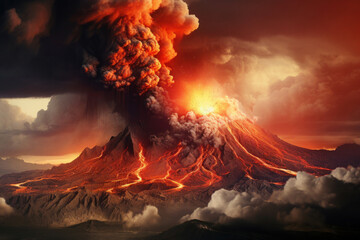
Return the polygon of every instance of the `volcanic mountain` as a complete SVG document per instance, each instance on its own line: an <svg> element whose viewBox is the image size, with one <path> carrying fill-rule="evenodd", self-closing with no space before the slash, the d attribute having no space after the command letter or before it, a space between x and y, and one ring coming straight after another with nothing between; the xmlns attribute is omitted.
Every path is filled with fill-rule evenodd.
<svg viewBox="0 0 360 240"><path fill-rule="evenodd" d="M263 195L268 195L298 171L305 171L315 175L324 175L339 166L357 165L360 158L360 146L353 144L342 145L333 151L321 150L309 150L286 143L276 136L264 130L246 118L228 122L219 128L217 134L222 140L220 145L185 145L180 143L172 148L165 148L155 144L142 144L128 127L102 147L86 148L73 162L54 167L49 170L23 172L6 175L0 178L0 196L5 197L8 203L23 215L39 220L41 224L52 224L68 225L80 223L89 219L121 221L124 212L134 210L138 212L146 205L155 205L162 216L172 216L173 220L179 219L184 211L191 211L195 208L206 205L212 193L220 188L257 192Z"/></svg>
<svg viewBox="0 0 360 240"><path fill-rule="evenodd" d="M132 135L128 127L116 137L112 137L108 143L102 147L97 146L91 149L86 149L73 162L55 167L49 170L6 175L0 179L2 195L27 193L32 194L63 192L71 192L84 189L96 192L105 192L113 194L121 193L125 190L135 193L154 190L160 190L164 193L171 194L178 192L189 192L201 189L209 189L228 188L233 186L241 179L265 180L274 184L282 184L290 177L296 175L296 171L304 171L316 175L322 175L339 166L357 165L360 158L360 146L353 144L344 145L333 151L321 150L309 150L286 143L274 135L264 130L248 119L243 119L230 122L220 128L218 134L222 137L223 143L216 147L211 145L188 146L178 145L171 149L165 149L155 145L144 146Z"/></svg>

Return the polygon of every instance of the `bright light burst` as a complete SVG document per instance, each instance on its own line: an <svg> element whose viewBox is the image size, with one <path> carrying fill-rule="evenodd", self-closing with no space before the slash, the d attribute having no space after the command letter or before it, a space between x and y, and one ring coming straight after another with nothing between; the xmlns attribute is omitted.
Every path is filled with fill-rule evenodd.
<svg viewBox="0 0 360 240"><path fill-rule="evenodd" d="M217 93L212 89L208 87L203 87L205 88L200 88L192 89L189 93L187 103L187 108L197 114L202 115L207 115L212 113L216 113L218 109L218 105L219 97Z"/></svg>

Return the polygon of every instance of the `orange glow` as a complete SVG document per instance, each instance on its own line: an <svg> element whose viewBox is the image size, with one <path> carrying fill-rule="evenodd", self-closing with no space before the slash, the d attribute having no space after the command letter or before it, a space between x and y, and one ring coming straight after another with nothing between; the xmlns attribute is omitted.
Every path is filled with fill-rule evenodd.
<svg viewBox="0 0 360 240"><path fill-rule="evenodd" d="M218 113L220 109L221 105L219 103L222 95L218 88L214 86L205 86L201 84L195 84L191 86L186 86L186 95L182 96L179 102L182 107L188 111L192 111L196 114L201 115L207 115L213 113Z"/></svg>
<svg viewBox="0 0 360 240"><path fill-rule="evenodd" d="M194 91L190 97L189 104L189 109L197 113L202 115L206 115L215 111L216 105L216 101L212 95L209 92L201 90L194 90Z"/></svg>

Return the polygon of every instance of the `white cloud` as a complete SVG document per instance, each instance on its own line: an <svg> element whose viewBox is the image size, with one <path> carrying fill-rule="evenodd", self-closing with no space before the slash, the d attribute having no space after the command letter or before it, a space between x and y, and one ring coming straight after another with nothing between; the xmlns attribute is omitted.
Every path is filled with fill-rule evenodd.
<svg viewBox="0 0 360 240"><path fill-rule="evenodd" d="M135 214L131 211L123 215L123 220L125 224L126 227L131 228L139 228L139 227L143 228L147 228L155 225L159 222L160 218L160 215L158 214L158 210L155 206L147 205L144 209L142 213L136 214Z"/></svg>
<svg viewBox="0 0 360 240"><path fill-rule="evenodd" d="M350 168L346 169L346 168L339 167L332 171L331 175L337 179L347 183L352 183L359 184L360 182L360 168Z"/></svg>
<svg viewBox="0 0 360 240"><path fill-rule="evenodd" d="M319 177L314 176L303 172L298 172L297 176L288 180L283 189L274 191L270 198L266 198L255 193L241 192L230 190L221 189L213 193L210 201L206 207L202 208L198 208L190 214L183 217L180 221L185 221L193 219L224 223L239 219L258 224L276 224L284 226L295 225L300 226L309 225L313 227L323 226L324 222L353 222L352 218L357 219L360 211L358 204L360 197L360 189L358 184L360 183L360 168L349 167L348 169L342 168L335 169L331 174ZM336 219L331 219L331 216L336 211ZM330 215L324 214L326 212L331 212Z"/></svg>

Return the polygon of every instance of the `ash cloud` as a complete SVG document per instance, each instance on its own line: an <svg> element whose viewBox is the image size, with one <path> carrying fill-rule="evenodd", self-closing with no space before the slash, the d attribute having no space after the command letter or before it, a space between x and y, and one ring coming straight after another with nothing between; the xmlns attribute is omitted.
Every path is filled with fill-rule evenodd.
<svg viewBox="0 0 360 240"><path fill-rule="evenodd" d="M192 147L213 145L212 146L218 147L223 144L223 140L219 133L219 129L225 126L229 122L233 120L243 119L247 117L242 110L239 102L235 99L226 97L218 100L217 104L218 108L215 112L207 115L198 115L192 111L182 114L177 113L166 100L167 95L159 94L150 96L147 100L147 105L151 111L162 114L168 118L168 127L165 132L151 136L151 140L154 144L166 147L173 147L180 143L184 146Z"/></svg>
<svg viewBox="0 0 360 240"><path fill-rule="evenodd" d="M30 45L36 40L40 40L38 39L47 32L47 26L49 22L51 13L52 1L36 1L21 5L20 13L23 15L20 17L16 9L14 8L7 10L4 15L5 29L12 35L13 35L18 42Z"/></svg>
<svg viewBox="0 0 360 240"><path fill-rule="evenodd" d="M19 17L18 13L17 13L15 8L13 8L9 10L4 14L5 21L4 19L5 23L4 28L9 32L13 32L15 28L19 26L22 22L21 18Z"/></svg>
<svg viewBox="0 0 360 240"><path fill-rule="evenodd" d="M162 145L168 147L176 145L181 142L183 146L189 145L195 145L193 146L205 145L203 146L210 145L219 146L222 142L221 138L218 134L218 128L224 124L225 124L226 120L218 118L217 116L196 116L194 112L188 112L185 116L180 116L176 113L171 115L169 119L169 123L170 129L165 132L165 133L158 136L153 135L152 140L155 144ZM224 120L221 122L218 120Z"/></svg>
<svg viewBox="0 0 360 240"><path fill-rule="evenodd" d="M189 11L186 4L180 0L172 0L170 1L116 1L106 2L98 1L90 6L84 17L80 17L81 24L85 24L90 23L92 28L100 29L105 27L106 31L102 37L110 43L108 46L104 45L102 50L89 48L87 54L93 53L84 63L83 68L93 76L98 76L101 82L117 89L124 89L131 85L135 85L139 92L142 93L158 85L163 86L167 86L173 83L169 68L165 64L177 55L173 47L173 42L176 37L190 33L198 27L198 21L195 16L189 15ZM102 9L100 13L97 9Z"/></svg>
<svg viewBox="0 0 360 240"><path fill-rule="evenodd" d="M182 221L194 219L230 224L240 220L256 224L279 227L290 228L306 227L321 228L328 227L333 225L344 226L348 226L357 225L359 221L359 214L360 210L358 204L360 196L359 176L360 168L349 167L348 169L340 168L333 170L331 174L319 177L312 176L304 172L298 172L296 178L292 178L287 181L283 189L274 191L271 196L267 198L255 193L221 189L213 193L207 207L202 208L198 208L190 214L183 217Z"/></svg>
<svg viewBox="0 0 360 240"><path fill-rule="evenodd" d="M18 0L1 3L1 14L4 26L0 34L0 50L4 53L0 58L0 90L0 97L54 96L48 110L39 112L37 117L33 122L29 121L23 126L8 130L2 129L1 136L1 152L3 156L40 153L44 154L49 153L53 154L64 153L82 146L103 143L104 136L111 135L123 123L119 116L111 111L118 111L130 124L134 119L141 124L141 119L145 114L137 112L133 104L144 105L142 95L150 89L163 89L174 83L167 63L177 55L174 47L174 43L198 28L198 19L190 13L186 3L181 0L157 1L134 0L94 1L80 1L41 0L28 2ZM113 97L90 101L76 98L68 93L75 93L79 96L93 93L94 89L100 89ZM169 105L166 99L159 99L155 93L147 99L152 99L152 107L161 100L165 105L157 107L166 109ZM39 146L49 142L47 150L30 147L29 141ZM87 115L90 108L99 108L97 117ZM171 110L170 106L160 118L166 118ZM141 106L138 111L143 112L148 110ZM57 95L67 93L62 98ZM52 142L62 143L63 147Z"/></svg>
<svg viewBox="0 0 360 240"><path fill-rule="evenodd" d="M190 33L198 27L198 20L195 16L190 14L186 3L181 0L157 1L134 0L94 1L89 2L80 0L74 1L47 0L29 1L4 1L0 6L0 13L2 17L3 29L0 33L1 45L0 49L2 53L0 73L2 75L0 96L5 97L47 96L72 91L78 91L88 84L89 78L94 78L94 85L98 82L119 89L125 89L131 85L141 93L159 84L168 87L173 81L166 63L177 55L173 45L174 41ZM22 85L22 89L17 88Z"/></svg>

